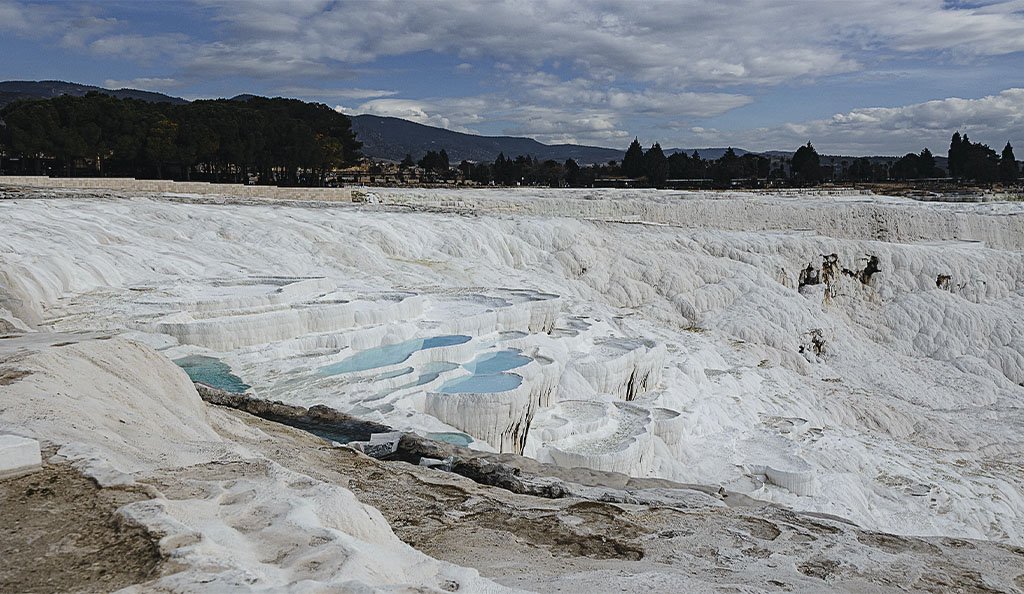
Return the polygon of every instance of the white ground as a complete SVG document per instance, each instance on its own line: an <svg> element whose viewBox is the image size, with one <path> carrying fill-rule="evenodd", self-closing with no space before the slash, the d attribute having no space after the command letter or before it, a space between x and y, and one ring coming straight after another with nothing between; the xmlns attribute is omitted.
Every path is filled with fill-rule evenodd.
<svg viewBox="0 0 1024 594"><path fill-rule="evenodd" d="M15 200L0 202L0 286L23 303L6 302L21 318L55 330L126 331L172 358L197 353L220 357L261 396L305 404L324 403L406 430L469 433L482 449L523 449L538 459L727 487L794 507L844 516L865 527L903 534L961 536L1024 544L1024 211L1022 204L945 205L866 196L763 196L625 191L409 191L375 192L380 205L315 208L282 204L201 205L158 198ZM430 361L469 362L485 349L516 348L533 357L519 389L498 395L439 397L433 390L465 370L448 371L430 383L405 388ZM393 367L325 378L318 370L365 348L446 334L470 334L470 343L421 352ZM800 288L801 272L809 266L822 282ZM859 279L873 256L880 271ZM388 377L407 365L411 375Z"/></svg>

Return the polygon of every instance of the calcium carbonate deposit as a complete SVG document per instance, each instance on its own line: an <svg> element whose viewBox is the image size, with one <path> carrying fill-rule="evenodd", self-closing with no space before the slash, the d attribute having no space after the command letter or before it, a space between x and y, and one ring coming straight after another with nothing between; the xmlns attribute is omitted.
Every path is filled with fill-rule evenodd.
<svg viewBox="0 0 1024 594"><path fill-rule="evenodd" d="M523 454L539 461L714 486L799 510L839 515L865 528L898 534L971 538L1024 546L1024 205L1018 203L940 204L858 194L525 190L371 190L366 204L324 204L69 192L0 202L0 322L58 332L105 332L143 343L216 385L219 378L261 397L306 406L324 404L365 419L487 451ZM169 508L145 512L183 521L184 511ZM378 519L370 513L357 529L372 532ZM288 473L274 470L272 480L287 483Z"/></svg>

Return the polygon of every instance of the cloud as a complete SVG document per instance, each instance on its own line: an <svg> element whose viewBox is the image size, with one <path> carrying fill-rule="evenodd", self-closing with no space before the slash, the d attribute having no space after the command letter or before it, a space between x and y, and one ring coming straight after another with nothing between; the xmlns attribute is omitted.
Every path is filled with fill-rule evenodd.
<svg viewBox="0 0 1024 594"><path fill-rule="evenodd" d="M354 88L328 89L312 87L287 86L273 89L270 92L274 94L304 97L355 99L364 99L380 97L389 97L397 94L397 91Z"/></svg>
<svg viewBox="0 0 1024 594"><path fill-rule="evenodd" d="M859 108L824 119L787 123L774 127L732 131L709 129L692 129L692 140L717 144L730 144L752 150L793 149L811 140L820 152L853 155L889 154L900 155L927 147L937 154L944 154L953 131L966 132L973 141L986 143L999 151L1007 140L1024 140L1024 88L1009 88L997 94L971 99L953 97L896 107Z"/></svg>
<svg viewBox="0 0 1024 594"><path fill-rule="evenodd" d="M991 71L1012 72L1010 65L1024 49L1024 0L955 3L945 0L868 0L812 3L787 0L656 0L628 3L617 0L497 0L493 2L366 0L192 0L187 19L159 19L142 8L115 13L120 5L97 2L58 3L0 0L0 32L18 39L38 39L94 57L161 65L167 75L114 82L160 89L188 80L190 90L215 88L217 93L260 91L353 105L352 111L402 117L455 130L528 135L546 142L577 142L617 146L635 134L664 144L692 141L769 148L812 141L866 152L889 143L899 149L935 139L946 127L976 126L980 133L1000 134L995 122L1016 126L1001 104L1015 101L1005 91L983 99L942 99L899 107L849 109L832 117L733 131L723 117L731 111L780 119L769 100L752 109L743 108L771 96L774 87L840 85L827 89L835 95L858 84L879 86L894 73L910 72L939 98L956 93L935 88L977 88L979 94L1003 88ZM425 88L434 90L411 97L392 89ZM191 21L212 21L213 27L191 27ZM884 99L891 102L902 91L895 87ZM340 82L358 77L361 84Z"/></svg>
<svg viewBox="0 0 1024 594"><path fill-rule="evenodd" d="M55 38L59 46L70 50L83 51L102 57L117 57L142 62L171 54L179 53L188 38L186 34L177 32L148 35L122 32L129 24L114 17L96 16L97 8L86 3L50 4L24 3L7 0L0 0L0 32L8 32L20 37L34 39Z"/></svg>
<svg viewBox="0 0 1024 594"><path fill-rule="evenodd" d="M176 55L188 50L188 37L182 34L172 33L156 35L119 34L100 37L88 43L87 48L93 53L100 56L122 58L140 62L148 62L162 57Z"/></svg>
<svg viewBox="0 0 1024 594"><path fill-rule="evenodd" d="M445 106L441 106L429 100L392 99L386 98L373 100L363 103L353 111L357 113L400 118L426 125L433 126L466 133L477 133L477 131L462 124L474 121L481 121L482 117L472 109L459 109L456 103L461 102L457 99ZM450 115L441 115L445 112ZM465 103L464 99L460 101Z"/></svg>
<svg viewBox="0 0 1024 594"><path fill-rule="evenodd" d="M71 14L57 6L21 3L8 0L0 0L0 31L14 34L19 36L32 38L58 34L64 28L63 23L69 20Z"/></svg>
<svg viewBox="0 0 1024 594"><path fill-rule="evenodd" d="M233 52L248 57L257 45L264 59L283 63L360 64L382 57L429 51L463 58L459 68L486 58L528 68L552 61L570 64L590 78L609 76L665 86L772 84L860 70L870 51L915 54L942 52L962 58L998 55L1024 50L1024 21L1019 0L968 7L950 5L940 0L860 0L856 2L780 2L772 0L709 3L692 0L635 3L607 2L580 3L563 0L468 3L458 0L411 2L400 0L329 2L269 1L248 5L232 1L214 0L200 2L225 24L231 38L220 39L220 55L229 66Z"/></svg>
<svg viewBox="0 0 1024 594"><path fill-rule="evenodd" d="M102 85L109 89L116 89L129 88L145 90L167 89L183 85L182 81L172 78L161 78L144 77L127 80L106 79Z"/></svg>

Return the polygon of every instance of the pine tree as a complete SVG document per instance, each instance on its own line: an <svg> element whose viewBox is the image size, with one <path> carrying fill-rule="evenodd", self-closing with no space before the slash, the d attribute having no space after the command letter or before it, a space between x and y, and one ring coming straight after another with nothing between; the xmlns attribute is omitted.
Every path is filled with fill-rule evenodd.
<svg viewBox="0 0 1024 594"><path fill-rule="evenodd" d="M959 131L953 134L947 156L949 173L950 177L959 177L962 173L962 140Z"/></svg>
<svg viewBox="0 0 1024 594"><path fill-rule="evenodd" d="M644 152L637 138L635 138L626 152L621 165L622 174L627 177L634 178L641 177L644 173Z"/></svg>
<svg viewBox="0 0 1024 594"><path fill-rule="evenodd" d="M1015 158L1011 144L1008 141L1002 152L999 164L999 174L1000 180L1004 183L1014 183L1017 179L1019 175L1018 165Z"/></svg>
<svg viewBox="0 0 1024 594"><path fill-rule="evenodd" d="M659 143L656 142L644 155L644 171L651 185L658 186L664 183L668 176L668 171L667 160Z"/></svg>
<svg viewBox="0 0 1024 594"><path fill-rule="evenodd" d="M935 161L934 157L928 148L924 148L919 155L917 163L918 167L918 177L923 178L928 178L933 177L935 166Z"/></svg>
<svg viewBox="0 0 1024 594"><path fill-rule="evenodd" d="M820 158L810 141L804 146L800 147L793 156L791 167L792 174L795 179L802 182L817 182L821 180Z"/></svg>

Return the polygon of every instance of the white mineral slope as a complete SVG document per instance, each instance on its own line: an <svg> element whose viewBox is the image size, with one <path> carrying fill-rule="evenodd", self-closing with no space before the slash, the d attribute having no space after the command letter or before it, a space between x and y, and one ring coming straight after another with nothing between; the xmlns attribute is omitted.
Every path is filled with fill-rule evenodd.
<svg viewBox="0 0 1024 594"><path fill-rule="evenodd" d="M454 362L463 363L495 340L503 314L469 314L445 301L452 294L497 295L515 286L558 296L562 311L548 333L527 327L515 347L541 353L564 371L548 407L536 409L523 451L540 459L560 459L693 483L715 484L794 507L844 516L868 528L907 534L982 538L1024 543L1024 252L1024 205L1000 203L947 205L862 196L750 196L621 191L417 191L379 192L380 206L315 207L187 204L145 199L9 200L0 223L0 280L8 297L0 306L59 330L131 329L148 343L169 347L168 355L195 352L158 331L172 315L210 322L204 331L242 349L205 352L222 358L262 395L304 404L327 403L406 430L455 431L459 428L427 413L423 404L434 383L381 395L371 382L322 377L316 371L358 350L464 327L474 336ZM413 294L426 300L421 310L400 313L390 324L324 327L320 335L276 311L359 301L392 303ZM215 311L187 304L224 296L225 284L284 277L325 279L315 293L291 302L252 296ZM591 423L579 402L626 398L633 369L650 379L630 404L650 413L639 426L651 434L638 437L636 423ZM598 347L610 340L656 345L626 357L610 357Z"/></svg>
<svg viewBox="0 0 1024 594"><path fill-rule="evenodd" d="M0 432L30 437L59 446L58 455L71 459L103 486L140 489L153 498L126 506L118 511L162 536L159 548L183 569L128 590L139 591L328 592L442 592L456 587L475 592L512 592L479 577L476 571L433 560L399 540L376 509L358 502L349 490L287 469L234 441L235 436L259 441L262 433L225 412L203 404L185 373L153 349L126 339L77 334L34 333L0 340L0 369L18 372L16 380L4 385L0 406ZM244 480L225 478L221 468L244 465Z"/></svg>

